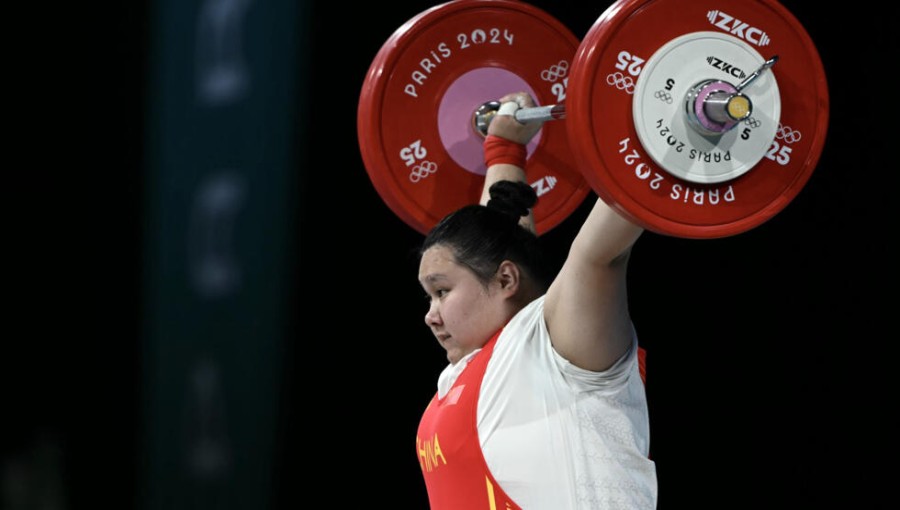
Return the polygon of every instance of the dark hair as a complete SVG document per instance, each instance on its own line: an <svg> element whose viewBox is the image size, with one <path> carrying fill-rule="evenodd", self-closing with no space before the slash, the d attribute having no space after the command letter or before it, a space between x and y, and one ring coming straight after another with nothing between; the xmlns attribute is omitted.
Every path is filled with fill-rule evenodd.
<svg viewBox="0 0 900 510"><path fill-rule="evenodd" d="M503 180L494 184L489 188L490 199L486 205L469 205L447 215L427 234L419 253L419 257L432 246L441 245L450 248L458 263L470 269L482 283L487 284L494 275L502 261L510 260L533 279L539 288L545 290L549 283L542 245L537 235L519 224L521 217L526 216L537 201L537 194L531 186L523 182Z"/></svg>

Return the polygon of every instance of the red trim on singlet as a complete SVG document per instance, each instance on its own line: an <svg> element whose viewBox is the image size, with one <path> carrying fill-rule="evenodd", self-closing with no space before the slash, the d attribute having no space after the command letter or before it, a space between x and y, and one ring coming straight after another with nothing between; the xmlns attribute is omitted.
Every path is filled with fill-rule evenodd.
<svg viewBox="0 0 900 510"><path fill-rule="evenodd" d="M477 403L484 374L498 336L498 332L473 356L443 399L434 396L425 411L418 427L416 446L432 510L520 510L494 479L485 461L477 432Z"/></svg>

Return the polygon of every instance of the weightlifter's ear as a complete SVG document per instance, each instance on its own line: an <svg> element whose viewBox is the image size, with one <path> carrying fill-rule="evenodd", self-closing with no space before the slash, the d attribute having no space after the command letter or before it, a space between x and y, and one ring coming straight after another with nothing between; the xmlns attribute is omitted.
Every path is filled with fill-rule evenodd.
<svg viewBox="0 0 900 510"><path fill-rule="evenodd" d="M499 266L495 275L495 278L499 284L501 291L510 295L514 295L519 290L521 283L521 272L519 267L514 263L508 260L504 260Z"/></svg>

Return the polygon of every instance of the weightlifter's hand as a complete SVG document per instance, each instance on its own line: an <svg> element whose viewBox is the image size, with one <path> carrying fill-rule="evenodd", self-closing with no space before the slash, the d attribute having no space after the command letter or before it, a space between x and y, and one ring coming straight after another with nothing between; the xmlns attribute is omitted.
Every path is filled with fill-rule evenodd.
<svg viewBox="0 0 900 510"><path fill-rule="evenodd" d="M534 137L543 125L543 121L531 121L524 123L518 122L513 115L515 111L522 108L532 108L536 106L532 97L523 91L515 93L508 94L499 99L501 106L497 113L493 117L487 129L487 134L498 136L517 143L526 144Z"/></svg>

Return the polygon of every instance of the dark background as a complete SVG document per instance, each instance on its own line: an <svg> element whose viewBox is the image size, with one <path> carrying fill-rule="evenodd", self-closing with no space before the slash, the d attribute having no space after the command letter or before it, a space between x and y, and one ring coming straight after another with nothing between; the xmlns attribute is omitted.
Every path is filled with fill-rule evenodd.
<svg viewBox="0 0 900 510"><path fill-rule="evenodd" d="M816 508L846 503L855 508L881 508L896 498L880 483L892 434L884 411L896 405L888 386L894 267L892 194L897 157L887 150L887 124L866 85L896 58L885 15L797 0L784 3L814 39L825 66L831 99L829 133L818 167L803 190L782 213L754 230L730 238L696 241L646 234L636 246L631 267L631 311L650 358L648 393L651 410L652 448L660 483L660 508ZM57 508L138 507L141 379L141 279L146 125L151 5L145 1L103 6L67 6L18 18L28 29L14 47L11 106L21 112L9 142L8 277L10 293L3 390L4 468L51 453L44 494L56 494ZM412 253L422 238L389 211L370 184L358 152L355 117L363 77L380 46L402 23L434 4L426 2L314 2L299 40L309 64L296 116L304 150L298 156L297 253L291 320L285 327L284 375L272 476L275 508L425 508L424 489L413 447L418 415L432 393L445 357L422 323L424 311ZM607 4L533 1L582 38ZM586 214L590 200L545 237L558 260ZM310 505L320 495L330 503Z"/></svg>

